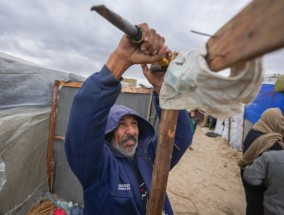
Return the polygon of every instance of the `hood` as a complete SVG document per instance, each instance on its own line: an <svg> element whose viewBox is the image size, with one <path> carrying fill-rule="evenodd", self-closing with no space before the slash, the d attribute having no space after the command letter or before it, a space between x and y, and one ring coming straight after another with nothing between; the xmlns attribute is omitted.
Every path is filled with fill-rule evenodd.
<svg viewBox="0 0 284 215"><path fill-rule="evenodd" d="M155 135L155 131L152 125L140 115L138 113L131 109L121 105L112 105L114 106L110 109L110 113L109 113L106 127L105 132L105 137L107 137L107 135L113 132L117 126L121 118L122 118L127 115L132 115L136 117L138 121L139 133L139 141L140 141L148 137L151 137Z"/></svg>

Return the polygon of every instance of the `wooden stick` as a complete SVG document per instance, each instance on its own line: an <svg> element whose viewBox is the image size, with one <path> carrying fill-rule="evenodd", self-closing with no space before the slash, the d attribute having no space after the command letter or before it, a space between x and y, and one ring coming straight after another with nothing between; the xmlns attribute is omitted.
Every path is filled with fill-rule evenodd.
<svg viewBox="0 0 284 215"><path fill-rule="evenodd" d="M178 114L178 110L163 110L161 118L159 137L153 173L150 194L149 205L147 211L147 215L157 215L162 214L163 207L165 199L167 182L168 181L168 177L172 155L175 134Z"/></svg>
<svg viewBox="0 0 284 215"><path fill-rule="evenodd" d="M208 54L206 59L211 70L218 71L229 67L240 62L246 61L284 47L284 0L258 0L252 2L233 18L219 30L215 33L213 37L208 40L207 45Z"/></svg>
<svg viewBox="0 0 284 215"><path fill-rule="evenodd" d="M51 111L50 122L49 139L47 157L47 170L49 185L50 190L51 194L53 192L54 172L54 145L56 121L56 117L58 98L60 81L56 80L55 79L54 85L52 98Z"/></svg>
<svg viewBox="0 0 284 215"><path fill-rule="evenodd" d="M152 88L151 93L149 99L148 107L146 115L146 120L149 121L150 121L151 110L152 108L153 94L153 90Z"/></svg>

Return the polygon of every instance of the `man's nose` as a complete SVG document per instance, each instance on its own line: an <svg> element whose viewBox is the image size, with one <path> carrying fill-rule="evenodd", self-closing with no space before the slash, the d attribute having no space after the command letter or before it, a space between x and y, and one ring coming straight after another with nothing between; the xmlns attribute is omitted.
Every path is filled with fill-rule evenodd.
<svg viewBox="0 0 284 215"><path fill-rule="evenodd" d="M135 134L135 130L132 126L128 126L126 132L127 134L131 134L131 135Z"/></svg>

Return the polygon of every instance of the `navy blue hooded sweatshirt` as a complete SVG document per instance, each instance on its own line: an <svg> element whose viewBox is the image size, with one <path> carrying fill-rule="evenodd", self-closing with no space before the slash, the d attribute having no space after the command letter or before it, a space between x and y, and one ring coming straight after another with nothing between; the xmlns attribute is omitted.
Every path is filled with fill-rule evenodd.
<svg viewBox="0 0 284 215"><path fill-rule="evenodd" d="M139 183L137 177L137 173L134 169L131 163L131 159L121 155L112 148L107 137L116 127L120 119L126 115L135 115L138 121L139 131L138 146L136 150L137 166L148 192L150 191L153 164L157 145L157 139L152 125L137 113L128 108L114 104L121 91L121 86L120 81L117 81L105 65L100 72L94 74L88 78L75 96L72 104L65 142L65 149L68 162L72 170L79 180L83 188L84 194L84 214L93 215L128 215L142 215L146 214L146 210L143 206L142 198L139 189ZM179 111L175 140L175 144L179 147L174 147L171 164L171 168L177 163L192 141L192 130L191 132L187 111ZM164 206L164 214L173 214L167 195ZM160 117L161 111L158 105L158 96L154 93L155 108Z"/></svg>

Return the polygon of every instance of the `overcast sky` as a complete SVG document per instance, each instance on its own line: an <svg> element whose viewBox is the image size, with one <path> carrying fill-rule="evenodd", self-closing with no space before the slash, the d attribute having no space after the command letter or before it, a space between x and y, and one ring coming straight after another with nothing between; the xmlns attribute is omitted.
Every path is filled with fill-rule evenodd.
<svg viewBox="0 0 284 215"><path fill-rule="evenodd" d="M248 0L240 0L236 1L228 0L158 0L141 0L137 1L125 0L94 1L84 0L80 1L76 0L1 0L0 9L0 52L6 53L46 67L54 68L82 75L89 75L99 70L106 61L109 55L116 46L123 33L117 29L95 12L90 11L91 6L102 4L115 11L133 24L146 22L164 36L167 44L171 50L180 51L187 51L204 45L209 38L190 32L193 30L213 34L242 9L252 1ZM264 65L266 73L284 73L284 49L265 55ZM142 77L140 67L133 67L126 73L126 77Z"/></svg>

